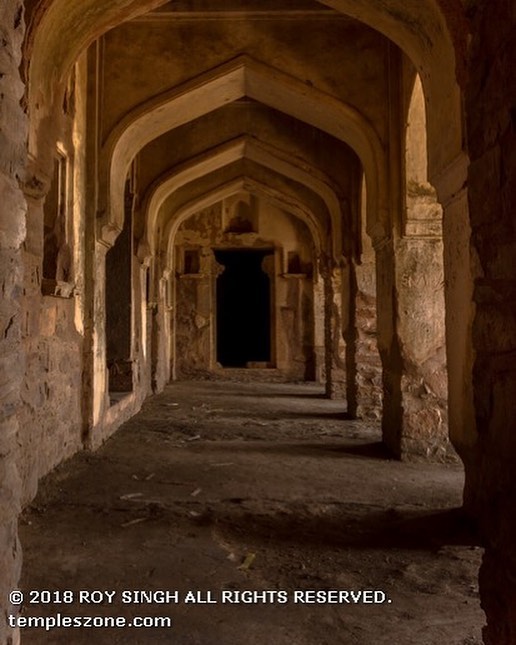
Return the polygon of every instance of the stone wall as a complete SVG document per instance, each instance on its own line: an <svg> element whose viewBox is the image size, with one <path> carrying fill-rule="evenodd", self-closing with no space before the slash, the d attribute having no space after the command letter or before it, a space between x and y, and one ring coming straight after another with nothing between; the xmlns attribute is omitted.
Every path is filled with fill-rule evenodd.
<svg viewBox="0 0 516 645"><path fill-rule="evenodd" d="M84 148L86 108L86 81L83 61L76 65L69 78L64 101L57 114L54 129L48 128L44 154L37 158L31 156L24 179L24 189L27 201L27 234L23 250L24 278L22 305L22 333L27 363L21 394L19 449L19 466L23 484L23 503L27 503L35 496L39 479L63 460L82 448L83 417L82 408L84 318L83 305L84 271L84 248L83 244L85 189L85 152ZM44 222L50 208L56 211L54 215L62 220L55 250L54 274L45 276L43 268L48 259L45 238ZM52 185L56 158L65 164L62 180L62 200L58 207L49 197Z"/></svg>
<svg viewBox="0 0 516 645"><path fill-rule="evenodd" d="M514 61L516 57L516 8L510 0L484 0L475 4L471 12L473 38L469 66L469 83L466 98L466 109L468 117L468 140L471 163L469 171L469 198L473 248L479 259L482 273L475 286L476 315L474 325L474 341L476 360L473 374L477 424L479 436L477 463L471 466L480 470L472 479L478 482L476 493L476 507L480 517L486 548L480 579L481 602L487 614L488 624L484 632L485 642L491 645L510 645L516 642L516 515L514 511L516 484L514 465L516 454L515 411L516 393L516 192L516 79Z"/></svg>
<svg viewBox="0 0 516 645"><path fill-rule="evenodd" d="M0 624L0 643L11 642L12 634L8 634L6 622L6 612L11 610L6 601L9 590L17 586L21 563L21 551L17 535L17 517L20 509L21 481L17 466L17 449L19 426L17 415L20 403L20 392L25 366L25 357L21 339L20 299L22 294L23 273L21 249L25 236L26 202L18 183L23 180L26 161L27 120L20 104L24 89L17 71L21 61L21 47L24 34L23 6L19 0L4 0L0 6L0 276L2 299L0 305L0 550L0 595L1 601Z"/></svg>
<svg viewBox="0 0 516 645"><path fill-rule="evenodd" d="M19 442L20 448L20 472L23 483L23 502L27 503L35 496L39 479L63 460L81 449L81 401L82 371L81 338L74 327L74 300L48 297L44 297L37 309L28 316L29 324L23 330L25 338L24 342L27 362L21 393L22 407L19 414L20 422Z"/></svg>

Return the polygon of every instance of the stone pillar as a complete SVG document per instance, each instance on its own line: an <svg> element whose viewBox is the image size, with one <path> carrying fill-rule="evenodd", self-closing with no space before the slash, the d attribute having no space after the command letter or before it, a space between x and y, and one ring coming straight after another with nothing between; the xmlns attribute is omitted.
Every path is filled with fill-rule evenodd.
<svg viewBox="0 0 516 645"><path fill-rule="evenodd" d="M321 274L318 272L313 281L314 341L314 361L315 365L314 369L316 382L321 384L325 382L325 374L326 370L325 363L325 346L324 342L325 326L324 283Z"/></svg>
<svg viewBox="0 0 516 645"><path fill-rule="evenodd" d="M466 473L465 500L467 508L473 505L470 493L475 487L477 433L475 428L472 375L473 364L472 331L475 309L473 301L473 282L475 269L473 256L471 250L471 227L469 219L468 194L466 186L468 162L466 155L461 155L451 164L432 180L443 208L443 233L444 251L446 347L447 353L448 383L448 404L449 436L452 443L465 465Z"/></svg>
<svg viewBox="0 0 516 645"><path fill-rule="evenodd" d="M173 338L171 332L172 327L173 311L171 296L172 287L170 273L168 270L163 272L163 276L160 282L160 299L161 307L159 319L161 326L161 333L159 333L160 345L162 349L159 354L162 367L159 373L163 379L157 383L160 390L172 379L171 364Z"/></svg>
<svg viewBox="0 0 516 645"><path fill-rule="evenodd" d="M354 265L352 260L348 258L342 261L341 274L341 283L342 303L341 307L342 337L344 342L345 348L346 382L346 391L347 413L352 418L356 418L357 414L357 360L356 351L357 331L355 327L355 300L356 286Z"/></svg>
<svg viewBox="0 0 516 645"><path fill-rule="evenodd" d="M478 439L475 464L465 463L468 482L466 492L480 519L485 551L480 578L480 592L482 605L487 615L487 627L483 630L486 645L511 645L516 642L516 514L514 510L516 495L516 431L516 262L516 74L514 64L516 53L516 15L514 4L505 0L480 0L471 14L472 37L469 66L469 85L465 100L469 152L471 161L468 178L472 249L479 263L474 293L475 310L472 335L474 347L473 389ZM476 470L477 478L468 475Z"/></svg>
<svg viewBox="0 0 516 645"><path fill-rule="evenodd" d="M132 355L134 368L134 384L138 399L142 401L151 394L150 381L150 354L149 349L150 323L148 318L147 293L147 285L149 266L149 261L140 262L138 258L133 257L133 297L134 301L133 312Z"/></svg>
<svg viewBox="0 0 516 645"><path fill-rule="evenodd" d="M324 307L325 311L324 320L325 368L326 390L326 397L333 399L346 399L346 372L345 345L342 333L342 269L338 267L332 267L331 262L327 259L322 263L321 272L324 284Z"/></svg>
<svg viewBox="0 0 516 645"><path fill-rule="evenodd" d="M382 363L383 402L382 425L383 440L392 454L398 457L402 457L401 440L403 429L400 385L402 368L399 346L395 325L394 291L395 287L394 254L392 240L385 239L375 245L376 260L377 304L378 346Z"/></svg>
<svg viewBox="0 0 516 645"><path fill-rule="evenodd" d="M148 328L148 346L147 350L148 354L150 377L150 393L155 393L161 391L163 387L161 373L163 362L163 353L161 345L161 337L163 333L163 314L165 307L162 272L158 257L154 256L150 259L149 266L147 304Z"/></svg>
<svg viewBox="0 0 516 645"><path fill-rule="evenodd" d="M97 437L95 431L101 424L106 408L109 407L108 376L106 357L106 335L105 331L106 325L105 300L106 270L106 257L109 247L102 242L96 242L93 265L95 278L93 290L93 305L91 313L92 357L91 395L92 399L92 414L90 432L87 443L88 447L95 448L101 444L105 437Z"/></svg>
<svg viewBox="0 0 516 645"><path fill-rule="evenodd" d="M397 331L401 364L401 403L403 411L402 420L401 453L406 456L419 455L440 460L446 459L454 455L448 439L447 406L447 379L445 349L443 274L443 247L440 238L415 238L405 237L395 242L395 255L396 269L395 290L397 305Z"/></svg>
<svg viewBox="0 0 516 645"><path fill-rule="evenodd" d="M355 414L358 418L377 420L381 419L382 413L382 364L378 349L377 330L375 253L369 238L364 232L362 238L362 251L360 263L353 266L354 274L353 294L354 298L354 318L355 354L354 358L355 368L355 399L356 403Z"/></svg>
<svg viewBox="0 0 516 645"><path fill-rule="evenodd" d="M282 369L289 378L296 380L314 380L313 331L313 315L314 311L311 279L306 274L291 274L285 273L278 277L276 305L280 311L280 344L283 350L282 364L277 363L278 368Z"/></svg>
<svg viewBox="0 0 516 645"><path fill-rule="evenodd" d="M224 269L215 260L213 252L208 248L198 249L199 257L199 267L193 272L186 273L183 271L176 276L176 300L175 304L176 318L176 367L178 376L186 378L207 373L214 367L215 350L214 343L215 339L214 330L216 308L214 284L218 274Z"/></svg>
<svg viewBox="0 0 516 645"><path fill-rule="evenodd" d="M23 269L21 259L21 246L25 238L26 228L26 201L19 187L26 165L27 122L20 104L24 89L18 73L21 57L21 47L25 29L23 21L22 4L17 0L5 0L0 9L0 22L2 34L0 41L0 131L2 135L2 144L0 148L0 277L2 293L2 301L0 309L0 372L2 376L0 390L1 395L0 438L0 572L0 643L11 643L17 636L9 627L6 621L7 614L16 613L17 608L9 606L9 591L17 587L21 568L21 550L17 533L17 518L20 511L21 483L16 461L18 424L17 413L20 403L19 396L24 370L24 353L21 341L20 302L23 284Z"/></svg>
<svg viewBox="0 0 516 645"><path fill-rule="evenodd" d="M383 429L384 441L392 453L399 457L421 456L439 460L446 459L453 455L447 436L446 393L446 370L444 342L444 317L442 243L439 239L405 237L394 240L386 240L377 247L378 314L379 346L383 367L384 400Z"/></svg>
<svg viewBox="0 0 516 645"><path fill-rule="evenodd" d="M378 348L377 328L376 267L375 251L366 229L367 221L366 205L367 197L365 182L363 182L361 200L361 231L360 241L350 253L343 267L343 334L346 344L347 388L348 413L353 417L375 420L380 420L382 416L382 364Z"/></svg>
<svg viewBox="0 0 516 645"><path fill-rule="evenodd" d="M153 393L161 392L170 378L170 311L168 293L170 270L163 271L157 257L152 264L153 274L153 279L151 283L151 298L149 304L149 315L151 319L150 349L151 359L151 384Z"/></svg>

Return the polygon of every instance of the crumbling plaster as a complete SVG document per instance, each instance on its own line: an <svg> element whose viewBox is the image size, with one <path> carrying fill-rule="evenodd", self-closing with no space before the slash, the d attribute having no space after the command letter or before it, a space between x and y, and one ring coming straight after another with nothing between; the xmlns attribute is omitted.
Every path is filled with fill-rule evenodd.
<svg viewBox="0 0 516 645"><path fill-rule="evenodd" d="M174 240L179 227L183 221L198 211L206 208L237 192L244 190L260 196L279 208L291 213L307 224L318 251L324 248L319 231L314 222L313 215L307 208L304 202L300 201L296 196L273 188L267 183L263 183L251 177L243 176L222 184L208 192L202 191L200 195L173 213L173 217L169 219L163 236L165 256L171 263L170 268L174 267Z"/></svg>

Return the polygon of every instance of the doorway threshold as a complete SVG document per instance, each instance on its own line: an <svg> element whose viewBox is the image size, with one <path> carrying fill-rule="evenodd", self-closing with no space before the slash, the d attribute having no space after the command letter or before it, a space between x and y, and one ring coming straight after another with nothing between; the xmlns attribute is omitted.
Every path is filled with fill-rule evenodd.
<svg viewBox="0 0 516 645"><path fill-rule="evenodd" d="M219 367L214 372L215 377L223 380L236 381L278 382L276 383L287 382L291 380L285 372L274 367Z"/></svg>

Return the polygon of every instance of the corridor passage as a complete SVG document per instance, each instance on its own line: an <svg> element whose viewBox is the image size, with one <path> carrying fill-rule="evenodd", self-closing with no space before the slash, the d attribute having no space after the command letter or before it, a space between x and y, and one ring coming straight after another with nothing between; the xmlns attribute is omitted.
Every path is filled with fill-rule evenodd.
<svg viewBox="0 0 516 645"><path fill-rule="evenodd" d="M23 514L20 530L25 562L21 587L25 594L23 616L123 616L130 622L135 617L171 617L172 628L22 629L22 643L226 645L321 645L325 644L474 645L481 642L480 631L485 620L478 601L477 576L481 552L459 511L463 481L462 468L454 464L400 463L387 458L380 443L380 429L375 424L346 420L342 401L326 401L319 386L263 382L209 381L175 383L145 403L143 411L122 427L98 452L78 454L44 479L34 503ZM391 603L326 604L293 602L296 589L300 600L314 599L305 591L382 591ZM73 604L29 604L29 590L73 590ZM130 604L122 602L122 591L133 591L126 599L141 600L134 592L178 591L179 603ZM112 604L78 604L79 591L116 591ZM198 602L185 602L189 590Z"/></svg>

